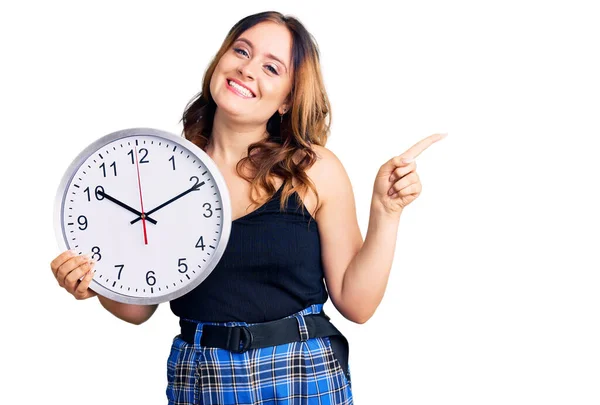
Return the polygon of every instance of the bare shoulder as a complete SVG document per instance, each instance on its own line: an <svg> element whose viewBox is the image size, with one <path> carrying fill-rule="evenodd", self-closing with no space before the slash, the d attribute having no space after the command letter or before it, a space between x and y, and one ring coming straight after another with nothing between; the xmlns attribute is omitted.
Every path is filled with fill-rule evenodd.
<svg viewBox="0 0 600 405"><path fill-rule="evenodd" d="M323 146L313 145L313 149L317 155L317 159L316 161L309 171L311 176L311 180L319 183L324 193L326 192L328 186L340 180L340 177L348 177L340 159L330 150ZM321 193L321 188L317 190Z"/></svg>
<svg viewBox="0 0 600 405"><path fill-rule="evenodd" d="M342 163L335 153L323 146L316 145L312 145L312 149L316 154L316 162L305 172L315 186L319 195L319 203L317 208L316 203L316 199L312 192L304 196L305 204L312 211L315 206L318 212L323 205L330 201L332 197L336 195L336 191L340 184L345 184L349 183L348 175Z"/></svg>

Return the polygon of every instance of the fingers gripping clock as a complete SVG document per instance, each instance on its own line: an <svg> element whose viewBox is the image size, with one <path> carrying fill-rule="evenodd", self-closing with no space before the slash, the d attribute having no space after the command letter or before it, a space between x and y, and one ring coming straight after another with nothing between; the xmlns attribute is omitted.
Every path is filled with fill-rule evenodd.
<svg viewBox="0 0 600 405"><path fill-rule="evenodd" d="M98 139L77 156L65 173L58 190L55 203L55 232L62 250L73 249L80 253L91 253L96 261L94 278L89 288L100 294L120 302L142 304L160 303L182 296L202 282L216 266L227 244L231 226L230 200L225 181L212 160L199 148L184 138L160 130L145 128L134 128L113 133Z"/></svg>

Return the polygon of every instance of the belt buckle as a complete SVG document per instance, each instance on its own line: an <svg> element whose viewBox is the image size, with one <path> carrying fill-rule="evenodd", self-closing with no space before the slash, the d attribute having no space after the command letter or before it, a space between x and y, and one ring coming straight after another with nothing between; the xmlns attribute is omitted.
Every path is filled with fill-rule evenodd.
<svg viewBox="0 0 600 405"><path fill-rule="evenodd" d="M245 352L249 349L252 344L253 340L253 336L250 330L247 326L237 326L231 328L230 332L227 346L229 351L236 353L241 353Z"/></svg>

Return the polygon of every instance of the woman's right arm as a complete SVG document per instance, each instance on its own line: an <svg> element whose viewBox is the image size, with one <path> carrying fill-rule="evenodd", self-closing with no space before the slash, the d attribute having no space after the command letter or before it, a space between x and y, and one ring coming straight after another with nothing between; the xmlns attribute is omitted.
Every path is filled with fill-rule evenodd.
<svg viewBox="0 0 600 405"><path fill-rule="evenodd" d="M149 319L157 309L158 304L150 305L142 305L126 304L114 301L100 295L88 288L93 276L93 265L96 262L86 255L78 255L73 251L65 251L55 258L51 263L51 269L59 285L64 288L77 299L81 300L97 296L102 306L118 318L130 323L138 325Z"/></svg>
<svg viewBox="0 0 600 405"><path fill-rule="evenodd" d="M139 325L148 320L153 315L159 304L149 305L143 305L127 304L114 301L102 296L98 295L98 298L103 307L120 319L133 324Z"/></svg>

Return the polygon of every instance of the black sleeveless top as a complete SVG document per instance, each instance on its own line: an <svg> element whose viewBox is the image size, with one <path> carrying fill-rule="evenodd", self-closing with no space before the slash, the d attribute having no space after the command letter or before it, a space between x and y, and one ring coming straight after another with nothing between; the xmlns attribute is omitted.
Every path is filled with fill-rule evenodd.
<svg viewBox="0 0 600 405"><path fill-rule="evenodd" d="M227 246L220 261L207 278L197 287L185 295L170 302L173 313L182 318L206 322L242 321L252 323L269 321L282 318L297 312L313 304L324 304L328 297L324 283L319 234L317 224L306 208L301 206L296 191L289 197L284 211L279 210L281 186L270 200L254 211L233 221Z"/></svg>

